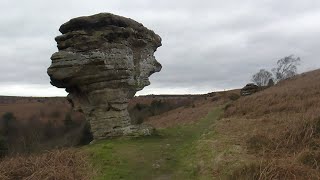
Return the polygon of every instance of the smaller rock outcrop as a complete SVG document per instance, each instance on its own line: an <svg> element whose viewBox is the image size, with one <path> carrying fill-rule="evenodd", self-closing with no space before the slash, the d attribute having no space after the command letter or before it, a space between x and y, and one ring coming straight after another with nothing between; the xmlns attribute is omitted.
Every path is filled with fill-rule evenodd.
<svg viewBox="0 0 320 180"><path fill-rule="evenodd" d="M95 139L127 135L150 135L154 129L145 125L131 125L130 118L127 109L129 99L133 97L137 91L141 90L146 86L150 84L148 77L154 73L161 71L161 66L155 58L154 53L161 44L161 37L141 24L131 19L107 13L102 13L91 16L85 16L72 19L61 26L59 30L63 34L55 38L59 51L53 54L51 58L52 63L48 70L48 74L51 80L51 84L59 88L65 88L69 94L68 98L75 110L82 111L87 119L90 123L92 132Z"/></svg>
<svg viewBox="0 0 320 180"><path fill-rule="evenodd" d="M259 86L258 86L253 83L250 83L248 84L244 87L241 89L240 94L241 96L245 96L250 95L259 91Z"/></svg>

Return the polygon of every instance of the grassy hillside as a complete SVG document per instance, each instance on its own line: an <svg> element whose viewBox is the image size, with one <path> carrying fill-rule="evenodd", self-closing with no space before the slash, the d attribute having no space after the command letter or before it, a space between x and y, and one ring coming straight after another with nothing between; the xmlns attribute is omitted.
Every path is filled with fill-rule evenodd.
<svg viewBox="0 0 320 180"><path fill-rule="evenodd" d="M181 125L176 120L180 113L189 113L177 109L159 117L161 129L158 137L134 139L122 139L102 142L88 147L91 153L95 167L101 170L97 179L109 178L120 179L223 179L319 179L320 145L320 100L320 70L299 75L289 80L281 82L275 86L250 96L244 97L225 105L223 118L219 119L219 111L213 111L200 121L190 121L191 124ZM175 122L167 126L163 117L166 117L167 122ZM199 110L197 105L194 110Z"/></svg>
<svg viewBox="0 0 320 180"><path fill-rule="evenodd" d="M229 134L230 137L237 135L241 144L247 148L249 154L256 156L255 164L248 169L243 170L240 174L244 174L250 171L258 177L266 179L274 178L297 179L320 179L320 70L310 72L305 73L279 83L275 86L271 88L248 97L244 97L233 103L228 105L225 114L226 119L220 122L217 129L223 129L224 133Z"/></svg>
<svg viewBox="0 0 320 180"><path fill-rule="evenodd" d="M157 180L180 179L260 179L320 179L320 70L315 70L281 82L274 86L250 96L242 97L237 96L238 90L227 92L211 93L206 96L201 96L191 103L170 111L150 117L146 122L158 127L158 135L150 137L132 138L123 138L104 140L82 147L77 150L84 154L74 153L72 157L81 161L72 160L73 164L68 161L60 161L62 166L72 169L79 179L153 179ZM0 169L6 169L0 172L8 177L18 177L8 175L8 169L15 169L32 157L26 156L19 161L14 158L6 158L0 162ZM89 162L85 167L86 171L79 167L79 162ZM22 162L19 166L8 165L8 161ZM143 101L151 104L153 97L144 97ZM33 172L44 171L37 165ZM42 157L46 155L40 154L33 156ZM14 175L18 173L15 170L10 173ZM184 97L183 102L190 97ZM140 102L133 102L134 106ZM63 177L56 173L56 177ZM89 174L89 178L83 174ZM173 99L178 97L168 97ZM136 111L141 113L146 111Z"/></svg>

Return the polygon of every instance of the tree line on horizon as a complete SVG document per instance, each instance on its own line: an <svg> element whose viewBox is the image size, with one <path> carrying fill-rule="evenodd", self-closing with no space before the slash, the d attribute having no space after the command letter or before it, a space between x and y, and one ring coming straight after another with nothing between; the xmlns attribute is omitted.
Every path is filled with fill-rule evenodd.
<svg viewBox="0 0 320 180"><path fill-rule="evenodd" d="M277 61L277 65L276 67L271 69L271 72L265 69L260 69L259 72L255 73L252 77L251 81L255 83L256 85L261 86L269 86L273 85L278 82L292 77L296 75L298 71L298 65L299 67L301 61L300 57L296 57L293 55L289 55Z"/></svg>

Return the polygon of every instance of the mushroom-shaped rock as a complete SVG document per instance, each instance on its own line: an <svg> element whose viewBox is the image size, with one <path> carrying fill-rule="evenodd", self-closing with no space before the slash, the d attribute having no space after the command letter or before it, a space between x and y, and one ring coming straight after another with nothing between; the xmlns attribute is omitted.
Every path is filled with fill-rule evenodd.
<svg viewBox="0 0 320 180"><path fill-rule="evenodd" d="M161 64L155 59L154 54L157 48L161 46L161 37L141 24L131 19L107 13L101 13L96 15L80 17L72 19L61 26L59 30L63 34L55 38L59 51L53 54L51 58L52 63L47 72L51 80L51 84L59 88L65 88L68 93L68 99L71 103L74 109L83 112L90 124L94 139L99 139L118 136L135 135L149 135L153 132L153 128L145 125L131 125L130 118L127 109L129 99L133 97L137 91L141 90L146 86L150 84L148 77L154 73L161 71Z"/></svg>

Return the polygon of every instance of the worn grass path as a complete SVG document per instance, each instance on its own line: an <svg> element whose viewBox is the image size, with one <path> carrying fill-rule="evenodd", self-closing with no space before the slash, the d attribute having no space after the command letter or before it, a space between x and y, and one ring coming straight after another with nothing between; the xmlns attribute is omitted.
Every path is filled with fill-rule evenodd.
<svg viewBox="0 0 320 180"><path fill-rule="evenodd" d="M209 152L206 146L201 147L201 153L199 157L199 142L203 136L215 137L214 124L222 112L221 108L215 108L205 117L196 123L191 125L179 126L160 130L157 136L137 138L125 138L100 141L85 148L91 154L93 165L98 171L97 175L95 179L101 180L116 179L137 180L152 179L158 180L165 179L211 179L212 174L204 172L202 167L199 167L199 163L205 165L207 160L212 159L213 154Z"/></svg>

